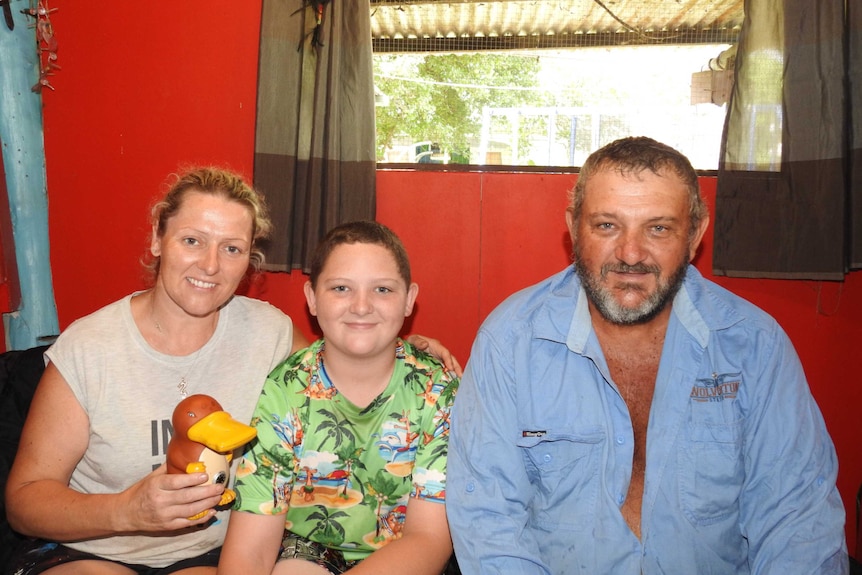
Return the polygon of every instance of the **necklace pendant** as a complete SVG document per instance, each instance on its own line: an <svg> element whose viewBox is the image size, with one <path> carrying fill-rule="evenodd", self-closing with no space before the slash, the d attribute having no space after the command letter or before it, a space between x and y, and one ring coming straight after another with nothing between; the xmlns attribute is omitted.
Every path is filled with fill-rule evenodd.
<svg viewBox="0 0 862 575"><path fill-rule="evenodd" d="M187 396L187 383L185 377L182 377L177 385L177 388L182 398L186 398Z"/></svg>

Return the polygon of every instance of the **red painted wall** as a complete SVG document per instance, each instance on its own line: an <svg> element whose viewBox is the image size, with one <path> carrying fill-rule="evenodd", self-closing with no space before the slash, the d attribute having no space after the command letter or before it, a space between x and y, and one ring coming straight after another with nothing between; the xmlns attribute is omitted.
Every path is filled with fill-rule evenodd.
<svg viewBox="0 0 862 575"><path fill-rule="evenodd" d="M167 175L183 164L216 163L250 174L252 166L257 53L260 1L192 0L181 2L116 3L103 10L76 1L53 0L51 6L60 9L52 15L62 69L51 79L56 91L43 94L52 272L61 329L79 317L143 286L139 259L148 245L148 209ZM570 261L563 211L573 175L378 172L378 218L400 234L410 252L420 295L410 330L440 338L465 361L474 334L482 318L507 295L560 269ZM718 282L766 309L778 319L795 343L838 450L840 462L839 486L848 509L848 535L853 542L855 493L862 479L859 414L862 398L857 355L862 336L862 273L853 273L842 283L718 278ZM307 334L312 330L300 290L305 277L295 274L264 274L246 289L250 295L261 297L284 309ZM710 230L696 264L709 277L712 243ZM706 197L713 202L715 181L703 179Z"/></svg>

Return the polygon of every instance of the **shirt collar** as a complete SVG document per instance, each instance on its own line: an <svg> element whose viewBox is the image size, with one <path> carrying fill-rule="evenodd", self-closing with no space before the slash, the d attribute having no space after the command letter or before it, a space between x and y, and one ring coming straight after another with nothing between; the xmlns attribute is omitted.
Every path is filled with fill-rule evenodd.
<svg viewBox="0 0 862 575"><path fill-rule="evenodd" d="M584 354L589 337L593 330L589 310L588 299L584 289L578 280L577 284L578 290L574 312L566 340L566 344L568 348L577 353Z"/></svg>
<svg viewBox="0 0 862 575"><path fill-rule="evenodd" d="M697 269L690 265L686 275L686 279L674 298L672 310L673 315L677 318L683 327L695 340L702 348L706 348L709 339L710 329L705 319L693 302L690 291L690 286L696 281L703 280ZM698 277L692 278L693 274Z"/></svg>

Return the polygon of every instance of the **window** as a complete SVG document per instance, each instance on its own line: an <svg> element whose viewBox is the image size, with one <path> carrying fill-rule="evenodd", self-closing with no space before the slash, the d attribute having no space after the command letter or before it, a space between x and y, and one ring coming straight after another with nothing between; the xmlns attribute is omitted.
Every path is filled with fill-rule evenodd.
<svg viewBox="0 0 862 575"><path fill-rule="evenodd" d="M717 170L733 47L742 17L742 0L723 2L704 0L683 4L651 0L606 6L598 0L539 1L535 2L482 2L404 4L372 3L372 32L374 40L378 162L578 167L595 148L624 135L648 135L681 149L698 169Z"/></svg>

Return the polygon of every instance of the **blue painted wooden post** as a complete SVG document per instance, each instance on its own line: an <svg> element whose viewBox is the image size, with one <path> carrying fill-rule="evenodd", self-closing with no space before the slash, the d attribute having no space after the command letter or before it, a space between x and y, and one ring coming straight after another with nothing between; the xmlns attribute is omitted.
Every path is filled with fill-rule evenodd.
<svg viewBox="0 0 862 575"><path fill-rule="evenodd" d="M28 18L20 12L30 7L27 0L11 0L15 29L10 31L0 16L0 138L8 191L21 297L20 309L3 316L6 338L6 350L24 349L48 342L59 333L49 256L48 225L45 161L41 111L42 97L29 89L39 80L39 63L34 29L28 27Z"/></svg>

